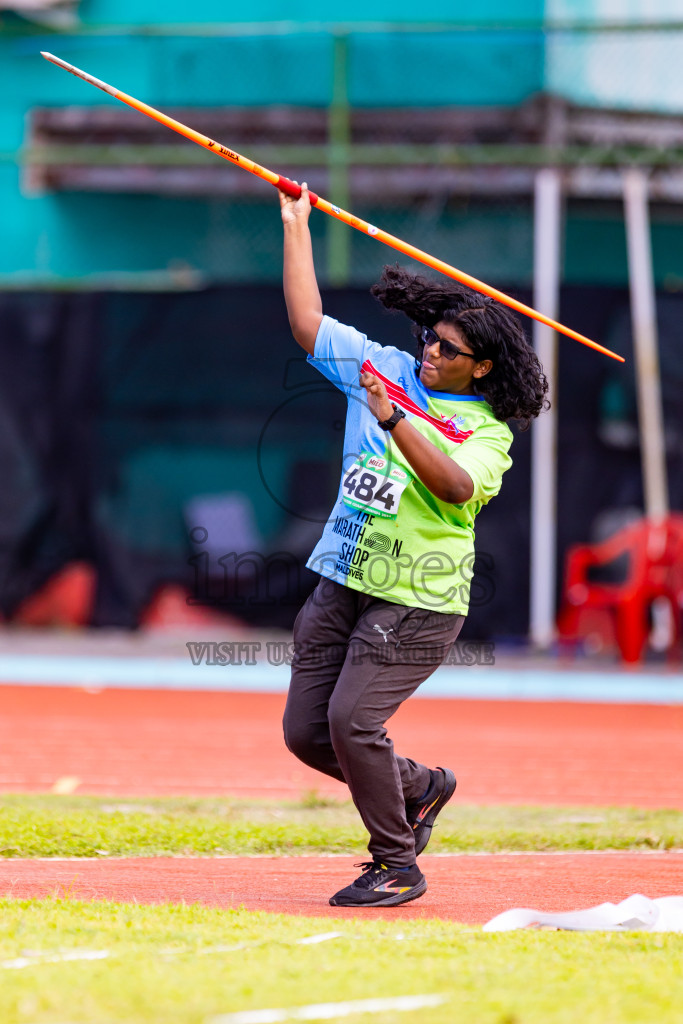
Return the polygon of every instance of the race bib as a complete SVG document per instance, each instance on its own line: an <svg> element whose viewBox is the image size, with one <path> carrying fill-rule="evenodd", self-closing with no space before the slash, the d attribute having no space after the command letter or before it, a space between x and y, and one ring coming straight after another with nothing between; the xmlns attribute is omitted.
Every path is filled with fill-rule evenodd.
<svg viewBox="0 0 683 1024"><path fill-rule="evenodd" d="M362 453L344 474L342 488L344 503L353 508L386 518L395 518L398 512L399 504L404 490L413 478L402 469L394 465L386 458L368 453Z"/></svg>

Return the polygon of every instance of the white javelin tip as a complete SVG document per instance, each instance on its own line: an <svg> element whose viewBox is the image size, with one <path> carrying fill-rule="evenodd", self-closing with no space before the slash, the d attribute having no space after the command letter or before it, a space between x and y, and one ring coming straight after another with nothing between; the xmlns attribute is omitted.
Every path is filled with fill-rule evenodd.
<svg viewBox="0 0 683 1024"><path fill-rule="evenodd" d="M101 89L113 97L118 97L118 93L115 88L50 53L46 51L40 51L41 56L52 63L94 86Z"/></svg>
<svg viewBox="0 0 683 1024"><path fill-rule="evenodd" d="M49 52L45 51L40 51L41 56L50 62L67 70L70 70L71 66L66 62L60 58Z"/></svg>

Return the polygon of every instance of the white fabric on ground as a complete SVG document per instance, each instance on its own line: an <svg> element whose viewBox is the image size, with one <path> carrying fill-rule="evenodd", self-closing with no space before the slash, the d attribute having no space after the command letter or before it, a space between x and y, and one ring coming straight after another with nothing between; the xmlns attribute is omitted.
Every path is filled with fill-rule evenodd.
<svg viewBox="0 0 683 1024"><path fill-rule="evenodd" d="M526 908L515 908L499 914L484 925L484 931L505 931L531 927L542 927L578 931L615 931L638 930L657 932L683 932L683 896L674 896L651 899L636 893L618 904L606 903L583 910L559 913L548 913Z"/></svg>

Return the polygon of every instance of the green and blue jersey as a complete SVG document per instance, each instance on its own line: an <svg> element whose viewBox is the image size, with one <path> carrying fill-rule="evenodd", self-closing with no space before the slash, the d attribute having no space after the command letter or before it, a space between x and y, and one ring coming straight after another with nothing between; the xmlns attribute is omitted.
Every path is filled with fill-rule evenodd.
<svg viewBox="0 0 683 1024"><path fill-rule="evenodd" d="M474 524L477 513L500 489L502 476L512 463L508 452L513 436L508 426L497 419L482 396L451 394L426 388L416 374L414 357L393 347L379 345L351 327L324 316L309 361L348 397L342 476L335 507L307 564L309 568L336 582L398 604L463 615L467 613L474 558ZM412 425L467 472L475 485L471 500L452 505L435 497L420 480L387 431L382 430L368 406L367 393L358 382L361 371L373 373L385 384L390 401L404 410Z"/></svg>

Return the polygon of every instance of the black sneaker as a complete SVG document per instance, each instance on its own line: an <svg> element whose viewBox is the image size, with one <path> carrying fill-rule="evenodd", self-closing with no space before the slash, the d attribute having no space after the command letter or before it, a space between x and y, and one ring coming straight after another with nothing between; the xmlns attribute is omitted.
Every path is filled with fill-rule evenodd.
<svg viewBox="0 0 683 1024"><path fill-rule="evenodd" d="M431 837L431 831L438 814L452 796L456 787L456 779L454 774L450 769L438 768L431 772L432 782L424 798L420 801L406 805L406 818L414 833L416 858L425 849Z"/></svg>
<svg viewBox="0 0 683 1024"><path fill-rule="evenodd" d="M427 883L425 877L416 865L408 870L393 869L380 862L365 862L354 866L365 868L364 873L351 884L338 892L328 902L334 906L358 907L377 906L395 906L418 898L427 890Z"/></svg>

